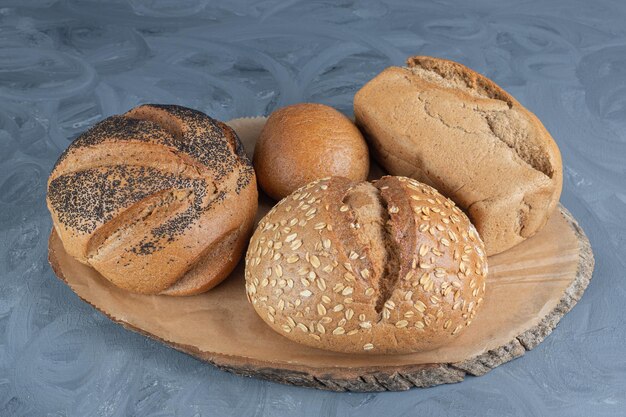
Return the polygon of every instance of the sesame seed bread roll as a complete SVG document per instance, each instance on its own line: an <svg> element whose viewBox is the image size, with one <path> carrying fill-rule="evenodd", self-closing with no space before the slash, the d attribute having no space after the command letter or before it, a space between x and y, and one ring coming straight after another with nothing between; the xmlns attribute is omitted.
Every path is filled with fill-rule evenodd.
<svg viewBox="0 0 626 417"><path fill-rule="evenodd" d="M251 240L246 256L246 295L261 318L277 332L294 341L326 350L353 353L405 353L428 350L449 343L469 325L483 303L487 265L483 243L467 217L448 199L429 186L408 178L387 176L373 183L353 181L340 177L314 181L282 200L261 220Z"/></svg>
<svg viewBox="0 0 626 417"><path fill-rule="evenodd" d="M190 295L206 291L221 282L233 269L242 255L252 230L257 207L257 191L254 171L235 132L228 126L198 111L174 105L142 105L122 115L109 117L79 136L59 158L48 180L47 204L52 217L54 228L68 253L79 261L93 267L104 277L120 288L144 294Z"/></svg>
<svg viewBox="0 0 626 417"><path fill-rule="evenodd" d="M557 144L537 117L491 80L458 63L430 57L412 57L407 62L407 67L389 67L357 91L354 100L355 119L367 139L376 158L390 174L411 177L434 187L451 199L468 214L484 242L489 255L500 253L532 236L542 228L556 208L562 190L562 162Z"/></svg>

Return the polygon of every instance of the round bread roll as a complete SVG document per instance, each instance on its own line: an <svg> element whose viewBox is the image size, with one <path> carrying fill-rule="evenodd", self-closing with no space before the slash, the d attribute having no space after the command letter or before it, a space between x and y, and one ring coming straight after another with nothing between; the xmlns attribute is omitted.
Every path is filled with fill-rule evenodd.
<svg viewBox="0 0 626 417"><path fill-rule="evenodd" d="M373 183L353 181L339 177L312 182L281 201L260 221L247 251L245 272L247 296L261 318L275 331L296 342L332 351L355 353L404 353L428 350L448 343L468 327L483 303L487 263L483 244L475 229L461 210L431 187L408 178L387 176Z"/></svg>
<svg viewBox="0 0 626 417"><path fill-rule="evenodd" d="M489 255L500 253L537 233L545 224L557 206L562 188L562 165L560 153L556 143L537 117L491 80L456 62L429 57L410 57L405 68L388 67L356 93L354 100L355 120L365 134L379 163L391 174L409 176L434 187L451 199L468 214L484 242Z"/></svg>
<svg viewBox="0 0 626 417"><path fill-rule="evenodd" d="M369 170L369 155L366 142L357 127L344 115L331 107L321 104L303 103L285 107L273 112L268 119L256 144L253 160L259 183L262 189L271 197L278 200L316 179L332 176L341 176L357 181L366 180Z"/></svg>
<svg viewBox="0 0 626 417"><path fill-rule="evenodd" d="M197 111L174 105L142 105L122 115L109 117L79 136L59 158L48 180L47 202L55 229L68 253L81 262L90 265L115 285L129 291L146 294L189 295L206 291L221 282L233 269L242 255L251 232L257 208L257 191L254 171L235 132L228 126Z"/></svg>

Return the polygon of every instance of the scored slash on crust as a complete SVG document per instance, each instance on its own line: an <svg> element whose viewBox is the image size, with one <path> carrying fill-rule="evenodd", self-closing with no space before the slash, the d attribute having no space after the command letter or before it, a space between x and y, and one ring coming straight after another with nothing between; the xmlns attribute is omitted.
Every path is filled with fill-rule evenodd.
<svg viewBox="0 0 626 417"><path fill-rule="evenodd" d="M387 195L395 195L398 203L383 207L388 216L409 216L385 233L413 233L415 246L408 249L411 258L402 258L396 272L400 276L388 290L379 286L385 272L372 264L373 247L366 245L358 248L358 237L346 240L345 236L368 232L372 228L366 219L359 220L358 194L355 201L343 205L337 192L355 190L354 186L341 185L342 180L326 179L315 181L282 200L262 219L251 241L246 258L246 288L249 299L257 311L274 329L299 342L318 347L349 352L407 352L422 348L420 333L428 332L430 338L449 339L470 324L481 303L485 288L486 264L482 243L465 216L453 203L426 185L401 177L387 177L380 180L380 191ZM267 279L259 289L255 277L267 270L277 271L279 265L281 275L297 277L291 286ZM392 345L389 325L394 329L398 345ZM278 307L270 320L266 313L274 306ZM380 297L385 297L378 313L375 307ZM285 242L281 248L276 248L276 242ZM417 339L417 345L409 344Z"/></svg>

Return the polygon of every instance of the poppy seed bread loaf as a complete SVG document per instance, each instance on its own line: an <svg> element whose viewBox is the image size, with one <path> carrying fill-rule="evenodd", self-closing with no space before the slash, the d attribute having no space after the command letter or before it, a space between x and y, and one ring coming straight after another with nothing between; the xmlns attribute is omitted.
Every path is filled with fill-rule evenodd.
<svg viewBox="0 0 626 417"><path fill-rule="evenodd" d="M104 277L120 288L139 293L151 294L188 295L206 291L219 283L230 273L240 258L251 232L257 207L257 191L254 171L235 132L228 126L200 112L179 106L163 105L142 105L122 115L109 117L79 136L59 158L48 180L47 204L52 216L54 227L68 253L81 262L92 266Z"/></svg>
<svg viewBox="0 0 626 417"><path fill-rule="evenodd" d="M355 95L354 108L356 122L364 133L376 158L390 174L411 177L434 187L465 211L476 227L490 255L504 251L533 235L544 226L557 205L562 187L562 163L557 145L537 117L491 80L458 63L430 57L409 58L407 67L390 67L370 81Z"/></svg>
<svg viewBox="0 0 626 417"><path fill-rule="evenodd" d="M404 177L385 177L373 183L352 181L341 176L312 182L279 202L260 222L251 240L246 256L246 294L259 316L277 332L294 341L318 348L341 352L364 353L405 353L431 349L449 342L468 326L480 308L484 297L487 262L482 241L465 215L448 199L429 186Z"/></svg>

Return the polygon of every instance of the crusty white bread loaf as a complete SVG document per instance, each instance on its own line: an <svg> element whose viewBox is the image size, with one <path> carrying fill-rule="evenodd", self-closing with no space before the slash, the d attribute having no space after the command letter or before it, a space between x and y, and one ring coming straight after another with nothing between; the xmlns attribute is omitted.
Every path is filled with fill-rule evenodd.
<svg viewBox="0 0 626 417"><path fill-rule="evenodd" d="M429 350L449 342L467 327L479 310L484 297L487 266L483 243L466 216L448 199L429 186L404 177L385 177L373 183L352 181L340 176L312 182L279 202L260 222L252 238L247 252L245 273L247 296L261 318L277 332L292 340L314 347L340 352L401 353Z"/></svg>
<svg viewBox="0 0 626 417"><path fill-rule="evenodd" d="M254 171L235 132L228 126L198 111L174 105L142 105L122 115L109 117L79 136L59 158L48 180L47 204L52 216L54 226L67 252L78 260L93 267L115 285L130 291L147 294L190 295L206 291L221 282L232 270L240 258L251 232L257 207L257 191Z"/></svg>
<svg viewBox="0 0 626 417"><path fill-rule="evenodd" d="M557 205L562 187L562 163L557 145L537 117L491 80L458 63L430 57L412 57L405 68L389 67L369 82L355 95L354 110L356 121L368 140L374 155L389 173L411 177L433 186L465 210L478 230L490 255L504 251L533 235L544 226Z"/></svg>

